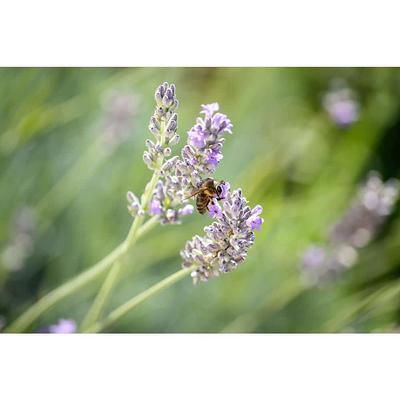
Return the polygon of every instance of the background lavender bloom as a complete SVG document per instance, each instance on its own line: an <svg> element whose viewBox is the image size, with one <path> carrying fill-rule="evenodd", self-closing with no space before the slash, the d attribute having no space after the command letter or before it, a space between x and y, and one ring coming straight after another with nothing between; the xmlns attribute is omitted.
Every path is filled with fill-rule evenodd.
<svg viewBox="0 0 400 400"><path fill-rule="evenodd" d="M60 319L55 325L51 325L49 328L49 333L60 333L62 334L75 333L77 328L76 322L74 320L66 319Z"/></svg>
<svg viewBox="0 0 400 400"><path fill-rule="evenodd" d="M137 114L139 101L137 96L131 93L121 92L123 91L114 90L106 93L103 103L104 113L104 121L105 139L107 144L117 144L123 141L127 138L134 128L134 118Z"/></svg>
<svg viewBox="0 0 400 400"><path fill-rule="evenodd" d="M361 187L357 196L341 220L335 224L330 234L330 241L335 244L348 244L354 247L359 248L363 247L369 243L375 236L379 228L386 218L393 210L394 205L398 198L399 192L399 185L398 181L393 179L384 183L380 177L375 171L369 174L366 184Z"/></svg>
<svg viewBox="0 0 400 400"><path fill-rule="evenodd" d="M237 268L239 264L245 260L248 250L252 245L254 241L254 235L253 230L247 222L252 216L252 211L239 188L232 193L227 193L226 199L221 202L223 206L221 212L214 212L215 221L211 225L204 228L206 234L204 237L196 236L191 240L187 242L185 248L181 253L183 261L182 267L187 268L193 265L199 266L192 274L193 282L206 281L211 277L217 276L221 273L227 273ZM252 210L260 210L259 205Z"/></svg>
<svg viewBox="0 0 400 400"><path fill-rule="evenodd" d="M397 180L392 179L384 183L377 172L371 172L366 182L359 190L349 209L339 221L335 224L331 230L328 243L325 247L313 245L306 249L303 255L300 268L305 280L311 284L321 284L329 282L338 277L341 273L355 264L358 259L358 249L367 245L375 237L386 218L392 212L399 195L399 184Z"/></svg>
<svg viewBox="0 0 400 400"><path fill-rule="evenodd" d="M354 247L343 245L336 247L312 245L307 248L302 257L301 268L301 273L304 280L307 285L311 285L322 286L335 280L347 269L353 266L357 260L358 254Z"/></svg>
<svg viewBox="0 0 400 400"><path fill-rule="evenodd" d="M358 120L359 114L359 105L355 98L353 91L348 88L341 88L339 89L333 89L325 95L323 100L323 104L325 108L333 122L337 124L340 128L345 128L349 126Z"/></svg>

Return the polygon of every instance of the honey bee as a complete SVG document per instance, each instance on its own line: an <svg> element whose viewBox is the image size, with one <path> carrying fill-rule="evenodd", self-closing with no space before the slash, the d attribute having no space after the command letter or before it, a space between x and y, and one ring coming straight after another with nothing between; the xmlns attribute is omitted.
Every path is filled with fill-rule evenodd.
<svg viewBox="0 0 400 400"><path fill-rule="evenodd" d="M190 197L196 196L196 208L200 214L205 214L207 210L210 203L213 203L214 199L219 200L223 199L221 196L223 192L222 186L226 183L223 181L216 181L211 178L206 178L202 183L200 187L187 198L192 198Z"/></svg>

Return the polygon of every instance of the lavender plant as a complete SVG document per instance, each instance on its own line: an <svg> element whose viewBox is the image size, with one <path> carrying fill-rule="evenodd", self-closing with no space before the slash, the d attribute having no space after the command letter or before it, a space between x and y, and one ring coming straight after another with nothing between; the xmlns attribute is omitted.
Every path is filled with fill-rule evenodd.
<svg viewBox="0 0 400 400"><path fill-rule="evenodd" d="M143 155L143 160L153 175L140 198L130 191L127 193L128 209L134 220L125 241L100 261L81 275L50 293L34 305L9 327L10 331L22 330L27 327L46 310L64 298L82 287L105 271L109 272L97 297L82 325L81 330L94 332L102 329L148 298L191 273L194 282L205 281L210 277L229 272L237 268L245 259L248 251L254 242L254 230L261 227L263 220L260 215L262 211L261 206L250 208L240 189L231 192L229 183L221 183L220 206L214 198L208 205L209 216L215 221L204 229L205 237L196 236L186 244L185 249L181 252L183 269L179 271L138 295L112 312L102 321L96 322L100 316L122 262L127 259L126 253L136 242L139 237L148 232L159 223L163 225L181 223L183 217L193 213L194 208L189 202L192 193L200 188L203 182L213 174L223 157L222 150L226 134L232 134L232 124L226 115L218 112L219 106L215 103L202 106L201 115L188 133L187 141L182 150L180 156L172 156L172 148L179 142L177 109L179 104L176 94L175 85L165 82L157 88L155 94L156 108L150 120L149 129L154 138L145 140L147 149Z"/></svg>

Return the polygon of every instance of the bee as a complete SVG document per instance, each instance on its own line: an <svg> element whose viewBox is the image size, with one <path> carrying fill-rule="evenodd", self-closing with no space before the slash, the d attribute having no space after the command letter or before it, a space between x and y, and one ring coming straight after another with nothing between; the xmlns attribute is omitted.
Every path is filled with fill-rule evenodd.
<svg viewBox="0 0 400 400"><path fill-rule="evenodd" d="M216 181L211 178L206 178L202 183L200 187L187 198L190 198L196 196L196 208L200 214L205 214L207 210L210 203L213 203L214 199L218 200L218 201L222 199L221 195L222 195L223 191L222 186L226 183L223 181Z"/></svg>

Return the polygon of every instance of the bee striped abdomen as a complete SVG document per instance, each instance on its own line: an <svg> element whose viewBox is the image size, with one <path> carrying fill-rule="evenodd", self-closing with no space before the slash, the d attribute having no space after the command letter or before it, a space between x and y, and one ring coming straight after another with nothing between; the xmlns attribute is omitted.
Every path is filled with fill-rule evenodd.
<svg viewBox="0 0 400 400"><path fill-rule="evenodd" d="M197 209L200 214L205 214L207 210L207 207L210 201L210 198L206 193L202 192L198 194L196 198L196 205Z"/></svg>

